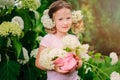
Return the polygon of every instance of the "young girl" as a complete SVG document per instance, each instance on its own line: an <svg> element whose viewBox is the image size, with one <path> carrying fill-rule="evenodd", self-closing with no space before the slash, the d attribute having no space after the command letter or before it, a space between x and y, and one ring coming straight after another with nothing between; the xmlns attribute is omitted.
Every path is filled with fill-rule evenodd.
<svg viewBox="0 0 120 80"><path fill-rule="evenodd" d="M60 70L59 67L60 66L55 66L55 69L53 70L48 70L41 66L41 64L39 62L40 55L41 51L48 47L53 48L62 48L63 46L63 42L62 44L61 39L67 35L68 35L68 32L70 29L72 25L73 30L74 30L74 33L76 29L74 28L73 27L75 27L78 29L79 29L80 29L81 25L82 27L83 25L82 21L78 21L79 23L79 28L78 27L77 28L75 24L75 22L73 25L72 16L71 8L70 4L66 3L65 1L59 0L51 4L51 6L49 8L48 14L49 16L52 20L54 25L51 26L53 27L49 27L43 26L47 29L46 30L48 33L42 40L40 44L39 50L36 58L36 65L39 69L46 70L47 72L47 80L79 80L79 78L76 69L81 67L82 65L82 63L81 58L79 61L77 65L75 65L77 66L72 68L74 69L72 69L68 72ZM77 37L74 38L78 39ZM43 24L44 26L44 23Z"/></svg>

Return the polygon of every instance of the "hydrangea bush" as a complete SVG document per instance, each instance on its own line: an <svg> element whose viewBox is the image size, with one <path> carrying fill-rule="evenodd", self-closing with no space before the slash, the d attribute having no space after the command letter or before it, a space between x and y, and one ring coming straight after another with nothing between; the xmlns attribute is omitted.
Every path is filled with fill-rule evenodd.
<svg viewBox="0 0 120 80"><path fill-rule="evenodd" d="M34 55L33 52L35 48L38 48L40 39L38 42L37 37L40 35L45 35L45 33L40 21L40 15L42 15L41 11L42 12L41 7L43 7L42 9L45 9L43 8L48 7L49 1L31 0L0 0L0 73L3 75L0 75L0 80L26 80L24 79L30 80L34 80L41 79L45 80L46 78L45 72L40 70L35 67L35 58L32 56ZM44 6L40 4L42 3L46 3L46 6Z"/></svg>

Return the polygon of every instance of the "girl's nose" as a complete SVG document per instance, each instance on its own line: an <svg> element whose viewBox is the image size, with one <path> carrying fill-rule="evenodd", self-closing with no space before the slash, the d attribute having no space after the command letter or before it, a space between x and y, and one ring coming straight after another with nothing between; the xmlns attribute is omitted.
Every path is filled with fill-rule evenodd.
<svg viewBox="0 0 120 80"><path fill-rule="evenodd" d="M64 24L68 24L69 23L65 20L64 19Z"/></svg>

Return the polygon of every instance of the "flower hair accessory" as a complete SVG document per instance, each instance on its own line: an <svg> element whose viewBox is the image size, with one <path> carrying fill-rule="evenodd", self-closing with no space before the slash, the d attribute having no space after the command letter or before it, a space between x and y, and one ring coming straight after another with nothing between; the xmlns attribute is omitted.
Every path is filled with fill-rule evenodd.
<svg viewBox="0 0 120 80"><path fill-rule="evenodd" d="M55 24L51 18L49 17L48 13L49 9L45 9L47 10L44 10L43 15L41 18L41 22L42 22L44 27L48 29L50 29L54 27L55 25ZM72 19L73 23L76 23L82 19L83 15L82 15L80 10L74 10L72 13Z"/></svg>
<svg viewBox="0 0 120 80"><path fill-rule="evenodd" d="M72 13L72 19L73 23L77 23L79 21L83 18L83 15L82 15L80 10L76 10L75 12L75 9Z"/></svg>
<svg viewBox="0 0 120 80"><path fill-rule="evenodd" d="M53 21L49 16L48 13L49 9L45 9L47 10L44 10L43 15L41 18L41 22L42 22L44 27L48 29L50 29L54 27L55 25Z"/></svg>

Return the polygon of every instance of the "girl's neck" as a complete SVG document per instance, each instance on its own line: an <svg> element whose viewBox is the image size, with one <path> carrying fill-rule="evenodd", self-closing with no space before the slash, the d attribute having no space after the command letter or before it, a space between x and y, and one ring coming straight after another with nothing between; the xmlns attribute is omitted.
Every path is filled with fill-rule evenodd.
<svg viewBox="0 0 120 80"><path fill-rule="evenodd" d="M54 35L60 39L61 39L69 33L55 33Z"/></svg>

